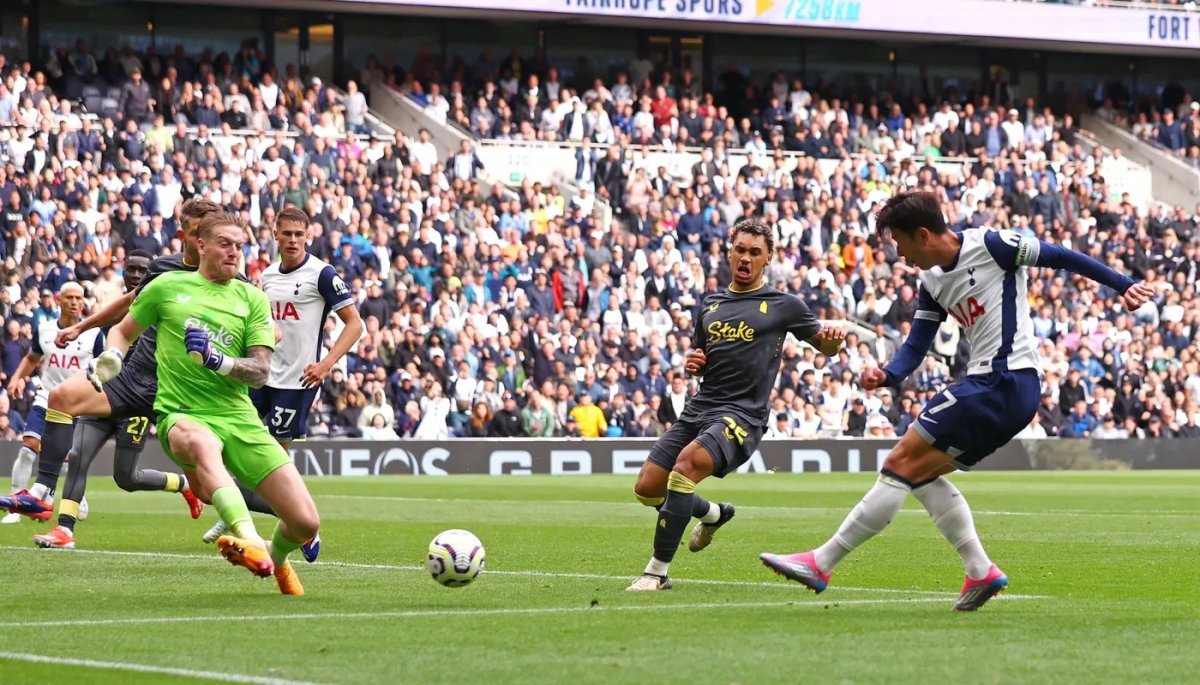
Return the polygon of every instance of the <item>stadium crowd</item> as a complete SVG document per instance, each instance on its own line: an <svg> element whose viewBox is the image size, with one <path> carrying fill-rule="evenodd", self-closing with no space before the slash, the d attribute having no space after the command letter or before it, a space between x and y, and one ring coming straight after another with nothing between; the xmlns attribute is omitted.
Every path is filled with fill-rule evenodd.
<svg viewBox="0 0 1200 685"><path fill-rule="evenodd" d="M251 226L245 268L252 281L277 255L270 229L275 214L290 202L313 218L312 253L336 266L355 293L368 331L322 388L309 435L441 438L456 436L658 436L675 420L696 383L681 373L700 301L730 280L722 250L728 228L742 216L763 216L776 227L778 249L767 270L770 283L803 298L823 317L856 325L839 358L826 360L798 342L787 345L768 436L898 436L967 359L954 317L945 322L925 364L901 388L865 393L856 384L856 372L893 354L915 309L915 274L873 230L873 210L898 190L920 188L941 193L950 224L1010 229L1086 252L1159 289L1158 299L1135 313L1122 312L1113 293L1058 273L1035 272L1030 287L1046 369L1043 406L1027 434L1100 437L1200 435L1200 360L1196 345L1197 215L1183 210L1142 216L1130 203L1111 197L1104 173L1123 162L1118 151L1085 153L1073 121L1036 106L998 107L984 95L855 97L779 74L768 84L752 84L730 72L719 92L703 93L639 58L615 81L562 82L542 55L526 62L515 52L491 69L438 69L424 52L403 74L370 61L360 78L365 89L390 84L438 110L483 136L524 134L579 142L579 182L617 210L612 224L598 224L586 195L569 201L555 189L526 181L513 190L489 182L470 144L442 160L426 131L370 135L362 92L351 83L345 92L269 68L252 44L235 55L141 55L111 50L99 61L82 42L39 68L0 60L0 213L5 341L0 370L6 385L39 322L58 316L53 294L69 279L84 282L90 301L100 305L120 294L124 255L137 248L157 253L179 250L174 234L181 202L203 195L244 216ZM73 79L122 89L112 114L83 115L68 96ZM0 439L17 435L35 384L0 402ZM687 145L704 147L691 168L649 167L645 152ZM570 112L542 127L555 99L570 102ZM525 105L507 105L515 82ZM752 152L745 164L733 162L734 149ZM442 95L439 73L457 74Z"/></svg>

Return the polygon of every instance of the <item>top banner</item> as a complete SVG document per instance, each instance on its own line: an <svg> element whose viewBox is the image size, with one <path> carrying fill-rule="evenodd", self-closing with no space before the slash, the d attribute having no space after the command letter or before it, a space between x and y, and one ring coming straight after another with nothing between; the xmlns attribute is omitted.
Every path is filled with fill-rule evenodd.
<svg viewBox="0 0 1200 685"><path fill-rule="evenodd" d="M1200 15L1174 11L1081 6L991 0L740 0L506 0L503 10L576 17L596 17L637 20L656 19L855 31L1002 39L1009 40L1182 49L1200 49ZM347 2L381 5L489 10L494 11L498 6L489 0L341 0Z"/></svg>

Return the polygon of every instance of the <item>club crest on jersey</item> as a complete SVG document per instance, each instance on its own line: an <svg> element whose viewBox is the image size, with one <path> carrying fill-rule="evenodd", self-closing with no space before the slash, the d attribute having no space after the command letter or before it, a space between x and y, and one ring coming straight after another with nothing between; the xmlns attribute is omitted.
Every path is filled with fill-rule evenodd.
<svg viewBox="0 0 1200 685"><path fill-rule="evenodd" d="M738 321L736 325L729 322L714 321L707 326L708 343L714 343L722 341L734 341L753 342L756 330L744 321Z"/></svg>
<svg viewBox="0 0 1200 685"><path fill-rule="evenodd" d="M232 349L234 342L234 335L222 327L218 331L214 332L207 322L192 316L185 321L185 327L192 327L204 330L208 335L211 343L227 350Z"/></svg>
<svg viewBox="0 0 1200 685"><path fill-rule="evenodd" d="M960 302L952 306L947 309L948 313L964 328L969 328L982 316L986 314L986 310L974 297L970 297L964 302Z"/></svg>
<svg viewBox="0 0 1200 685"><path fill-rule="evenodd" d="M275 302L271 304L271 310L272 318L277 321L285 321L289 319L299 321L300 317L296 308L292 302Z"/></svg>

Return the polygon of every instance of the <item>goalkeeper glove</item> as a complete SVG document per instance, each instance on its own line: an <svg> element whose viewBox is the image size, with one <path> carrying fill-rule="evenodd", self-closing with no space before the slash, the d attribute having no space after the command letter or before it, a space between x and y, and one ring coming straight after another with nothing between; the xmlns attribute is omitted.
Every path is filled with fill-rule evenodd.
<svg viewBox="0 0 1200 685"><path fill-rule="evenodd" d="M228 375L232 369L234 364L232 359L227 357L210 343L209 334L205 329L190 327L186 330L184 338L185 346L189 355L193 360L207 368L223 375Z"/></svg>
<svg viewBox="0 0 1200 685"><path fill-rule="evenodd" d="M88 364L87 377L98 393L102 390L102 386L113 379L120 373L123 363L123 353L114 348L110 348L94 359Z"/></svg>

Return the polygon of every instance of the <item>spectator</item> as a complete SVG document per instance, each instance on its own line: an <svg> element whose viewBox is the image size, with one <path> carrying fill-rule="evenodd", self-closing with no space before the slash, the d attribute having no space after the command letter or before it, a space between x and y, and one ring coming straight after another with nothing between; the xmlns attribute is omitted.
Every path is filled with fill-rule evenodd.
<svg viewBox="0 0 1200 685"><path fill-rule="evenodd" d="M579 404L570 411L569 415L577 425L579 434L586 438L594 438L599 437L607 431L607 425L602 410L593 403L591 395L584 392L580 397Z"/></svg>
<svg viewBox="0 0 1200 685"><path fill-rule="evenodd" d="M470 418L467 424L465 432L465 437L481 438L489 436L491 430L494 417L491 407L486 401L480 401L475 403L472 408Z"/></svg>
<svg viewBox="0 0 1200 685"><path fill-rule="evenodd" d="M503 407L492 417L487 435L493 437L522 437L526 435L515 397L510 393L504 393L503 398Z"/></svg>
<svg viewBox="0 0 1200 685"><path fill-rule="evenodd" d="M147 120L151 114L151 109L156 104L150 93L149 85L143 81L141 67L135 64L130 67L128 72L130 79L122 88L119 105L119 110L125 119L140 123Z"/></svg>

